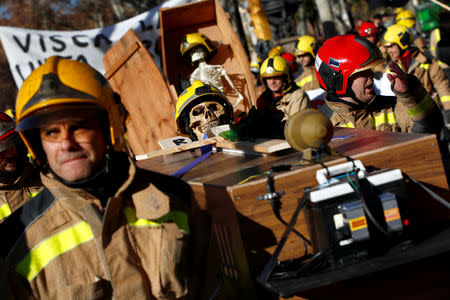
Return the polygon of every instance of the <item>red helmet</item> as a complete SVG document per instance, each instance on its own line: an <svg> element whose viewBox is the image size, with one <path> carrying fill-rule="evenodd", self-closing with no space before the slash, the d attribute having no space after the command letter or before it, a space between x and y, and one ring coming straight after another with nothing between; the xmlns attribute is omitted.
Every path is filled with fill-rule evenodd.
<svg viewBox="0 0 450 300"><path fill-rule="evenodd" d="M315 65L316 72L320 86L328 92L343 96L347 95L347 91L351 91L348 86L349 82L349 77L356 73L372 68L384 62L381 52L375 45L366 39L356 35L349 34L334 37L327 40L319 50L316 56Z"/></svg>
<svg viewBox="0 0 450 300"><path fill-rule="evenodd" d="M372 22L368 21L366 21L360 26L358 30L358 34L362 37L365 37L378 33L378 28Z"/></svg>
<svg viewBox="0 0 450 300"><path fill-rule="evenodd" d="M297 65L296 59L294 55L288 52L286 52L281 55L281 56L286 59L293 74L297 72L298 63Z"/></svg>

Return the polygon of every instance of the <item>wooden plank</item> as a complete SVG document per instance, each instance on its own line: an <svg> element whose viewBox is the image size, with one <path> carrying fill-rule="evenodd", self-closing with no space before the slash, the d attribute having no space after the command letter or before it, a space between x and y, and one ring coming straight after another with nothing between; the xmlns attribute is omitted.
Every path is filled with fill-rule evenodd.
<svg viewBox="0 0 450 300"><path fill-rule="evenodd" d="M175 125L173 119L173 113L175 109L175 101L172 97L159 69L154 62L149 53L133 30L130 29L105 55L103 59L107 75L112 88L121 96L121 100L128 112L132 127L127 128L128 132L127 137L134 154L138 155L160 149L158 140L171 137L176 135Z"/></svg>
<svg viewBox="0 0 450 300"><path fill-rule="evenodd" d="M165 149L158 150L135 156L136 160L142 160L156 157L175 153L179 152L193 149L208 145L216 144L217 142L218 137L214 137L206 139L200 141L196 141L191 143L181 145L176 147Z"/></svg>
<svg viewBox="0 0 450 300"><path fill-rule="evenodd" d="M275 153L276 152L282 150L290 149L291 147L287 141L279 139L255 139L255 141L246 141L232 142L225 140L218 140L216 147L231 149L237 149L251 151L259 152L267 154Z"/></svg>

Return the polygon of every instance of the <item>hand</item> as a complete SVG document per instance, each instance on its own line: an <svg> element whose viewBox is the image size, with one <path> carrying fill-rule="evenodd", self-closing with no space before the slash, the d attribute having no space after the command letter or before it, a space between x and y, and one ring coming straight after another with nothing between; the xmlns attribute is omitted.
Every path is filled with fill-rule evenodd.
<svg viewBox="0 0 450 300"><path fill-rule="evenodd" d="M391 61L388 66L389 67L387 75L388 80L389 80L394 91L401 93L404 93L408 91L408 81L406 72L403 71L397 63Z"/></svg>

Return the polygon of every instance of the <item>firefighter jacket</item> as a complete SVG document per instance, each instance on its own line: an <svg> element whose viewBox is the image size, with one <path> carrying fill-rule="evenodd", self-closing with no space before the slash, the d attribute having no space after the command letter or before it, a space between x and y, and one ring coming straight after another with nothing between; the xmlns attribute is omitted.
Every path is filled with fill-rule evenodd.
<svg viewBox="0 0 450 300"><path fill-rule="evenodd" d="M418 78L420 82L428 92L434 98L436 92L439 96L440 102L445 109L450 109L450 82L439 65L436 59L428 57L418 50L410 51L410 62L407 71L408 74L412 74ZM401 66L405 67L398 58L396 62Z"/></svg>
<svg viewBox="0 0 450 300"><path fill-rule="evenodd" d="M388 96L375 96L373 100L365 106L355 105L334 96L325 94L326 103L333 111L332 115L330 119L333 126L355 128L375 129L376 130L394 132L409 132L436 133L440 131L443 125L442 121L442 117L436 104L414 76L408 75L408 87L411 89L406 93L396 93L396 97Z"/></svg>
<svg viewBox="0 0 450 300"><path fill-rule="evenodd" d="M438 62L442 69L449 69L449 65L439 60L437 53L438 44L441 40L441 33L439 28L434 28L430 33L429 43L430 47L429 46L430 52L438 61Z"/></svg>
<svg viewBox="0 0 450 300"><path fill-rule="evenodd" d="M17 177L12 183L0 182L0 223L13 212L22 206L26 202L39 193L39 191L43 189L38 170L34 168L30 163L26 163L19 177Z"/></svg>
<svg viewBox="0 0 450 300"><path fill-rule="evenodd" d="M309 67L305 67L303 71L299 77L295 79L296 84L304 91L306 92L307 91L321 88L318 81L314 66L307 66Z"/></svg>
<svg viewBox="0 0 450 300"><path fill-rule="evenodd" d="M188 208L192 193L190 187L180 179L137 168L131 159L123 157L125 162L123 167L124 179L113 197L109 198L106 205L102 206L99 199L81 189L70 188L51 175L41 175L45 189L2 223L0 227L0 232L7 243L2 243L1 254L4 263L1 282L8 285L9 291L18 299L177 299L187 295L189 280L202 272L202 268L194 265L195 273L187 275L188 260L187 253L190 228L188 221ZM197 255L204 255L200 251Z"/></svg>
<svg viewBox="0 0 450 300"><path fill-rule="evenodd" d="M281 111L284 115L284 120L288 119L290 116L299 111L311 107L311 103L307 94L293 82L292 82L291 86L288 91L281 94L277 97L275 97L272 91L268 89L265 90L257 100L257 109L260 110L268 109Z"/></svg>

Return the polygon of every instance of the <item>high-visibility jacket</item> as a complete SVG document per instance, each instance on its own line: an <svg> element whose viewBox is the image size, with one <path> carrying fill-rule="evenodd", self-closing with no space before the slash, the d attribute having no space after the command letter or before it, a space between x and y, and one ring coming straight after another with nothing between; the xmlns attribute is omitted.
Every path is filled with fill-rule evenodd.
<svg viewBox="0 0 450 300"><path fill-rule="evenodd" d="M436 104L431 97L415 78L409 74L408 85L410 89L407 93L401 94L396 92L396 97L390 96L377 96L367 105L363 107L354 106L345 101L342 102L326 94L326 103L333 111L332 115L330 119L334 126L343 127L373 129L382 131L397 132L420 132L437 133L442 127L442 117Z"/></svg>
<svg viewBox="0 0 450 300"><path fill-rule="evenodd" d="M433 58L428 57L418 50L416 50L411 52L412 59L407 72L408 74L412 74L418 78L420 82L432 97L435 98L437 92L440 102L445 109L450 109L450 82L441 68L437 60ZM397 59L399 60L394 60L402 67L401 60Z"/></svg>
<svg viewBox="0 0 450 300"><path fill-rule="evenodd" d="M291 116L298 111L311 107L311 103L307 94L300 88L294 83L292 83L292 88L286 93L282 94L279 99L275 99L271 90L267 89L258 97L257 102L257 109L261 110L266 109L278 110L284 113L284 120L288 119Z"/></svg>
<svg viewBox="0 0 450 300"><path fill-rule="evenodd" d="M188 215L189 211L188 206L192 198L190 187L181 180L157 173L136 168L132 161L125 158L127 168L123 170L127 175L114 196L109 199L104 210L98 198L82 190L71 188L49 175L42 175L42 181L46 189L23 206L0 225L0 230L3 239L0 258L4 263L1 284L8 284L1 288L4 297L7 290L17 299L176 299L187 295L189 281L203 270L200 266L193 266L196 272L188 276L188 239L190 231ZM201 251L195 255L204 255Z"/></svg>
<svg viewBox="0 0 450 300"><path fill-rule="evenodd" d="M23 204L36 195L42 190L42 186L38 170L34 168L31 164L27 163L26 164L20 176L11 183L0 183L0 223L13 212L20 208Z"/></svg>
<svg viewBox="0 0 450 300"><path fill-rule="evenodd" d="M438 60L437 53L437 48L438 44L441 40L441 33L439 28L434 28L430 33L429 43L430 47L429 46L430 52L438 61L438 65L439 64L442 69L447 69L449 68L448 64L445 63L439 60Z"/></svg>
<svg viewBox="0 0 450 300"><path fill-rule="evenodd" d="M306 92L307 91L321 88L319 83L317 77L314 66L303 67L304 70L299 77L295 79L296 84L304 91Z"/></svg>

